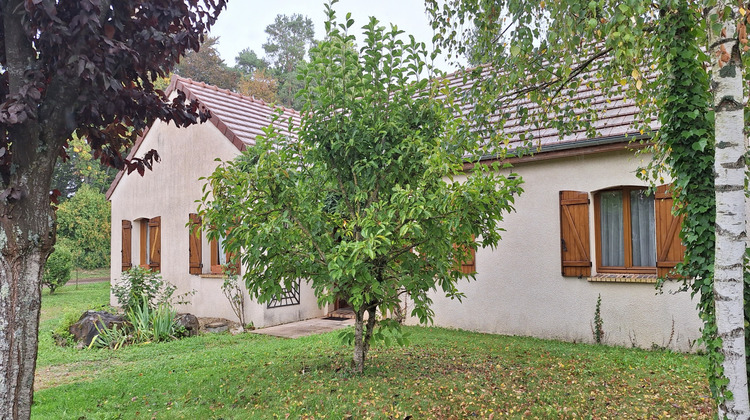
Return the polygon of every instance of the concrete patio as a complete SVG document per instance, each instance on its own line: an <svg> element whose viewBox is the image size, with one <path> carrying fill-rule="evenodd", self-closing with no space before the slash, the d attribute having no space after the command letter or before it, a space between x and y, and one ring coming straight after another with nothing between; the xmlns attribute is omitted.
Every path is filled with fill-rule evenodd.
<svg viewBox="0 0 750 420"><path fill-rule="evenodd" d="M354 324L354 319L333 317L331 318L317 318L284 324L252 331L252 333L261 334L285 338L295 338L324 333L345 328Z"/></svg>

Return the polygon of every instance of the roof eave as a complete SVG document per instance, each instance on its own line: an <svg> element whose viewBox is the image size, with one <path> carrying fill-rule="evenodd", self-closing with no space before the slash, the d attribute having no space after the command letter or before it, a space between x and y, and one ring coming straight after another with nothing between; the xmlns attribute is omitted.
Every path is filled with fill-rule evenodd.
<svg viewBox="0 0 750 420"><path fill-rule="evenodd" d="M537 147L531 145L522 149L518 147L510 150L503 155L497 154L493 154L483 155L479 157L478 162L483 162L497 160L517 159L532 160L546 153L551 153L579 149L592 149L601 146L615 145L622 143L630 144L634 142L641 142L652 137L653 133L649 132L644 134L634 133L623 135L607 137L600 137L570 142L547 144ZM633 145L633 148L639 148L639 145ZM531 153L527 151L533 149Z"/></svg>

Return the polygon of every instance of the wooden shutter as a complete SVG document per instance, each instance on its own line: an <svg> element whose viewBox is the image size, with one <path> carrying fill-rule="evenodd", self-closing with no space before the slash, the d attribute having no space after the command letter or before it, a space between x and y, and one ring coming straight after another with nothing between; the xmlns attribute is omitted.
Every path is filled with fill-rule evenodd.
<svg viewBox="0 0 750 420"><path fill-rule="evenodd" d="M476 272L476 265L475 250L470 248L469 251L469 256L467 260L461 263L461 272L467 274L471 274Z"/></svg>
<svg viewBox="0 0 750 420"><path fill-rule="evenodd" d="M132 225L131 221L126 220L122 220L122 247L121 251L122 269L123 272L129 270L132 266Z"/></svg>
<svg viewBox="0 0 750 420"><path fill-rule="evenodd" d="M467 274L471 274L476 272L476 265L475 250L469 247L468 250L468 257L464 260L460 262L460 269L462 273ZM458 249L458 245L454 244L454 249ZM476 238L472 235L472 241Z"/></svg>
<svg viewBox="0 0 750 420"><path fill-rule="evenodd" d="M562 275L579 277L591 275L590 241L589 230L589 193L576 191L560 191L559 196L560 207L561 255Z"/></svg>
<svg viewBox="0 0 750 420"><path fill-rule="evenodd" d="M228 268L229 272L228 274L239 274L240 272L240 262L238 257L237 261L233 261L234 255L231 253L227 253Z"/></svg>
<svg viewBox="0 0 750 420"><path fill-rule="evenodd" d="M220 264L219 253L218 239L210 241L211 262L210 260L211 267L211 273L220 274L222 273L222 268Z"/></svg>
<svg viewBox="0 0 750 420"><path fill-rule="evenodd" d="M189 216L189 274L202 274L202 251L201 218L198 214L190 213Z"/></svg>
<svg viewBox="0 0 750 420"><path fill-rule="evenodd" d="M670 271L680 262L684 260L685 247L682 243L679 236L682 223L682 217L676 217L672 214L673 200L671 192L671 185L664 185L657 187L655 195L655 210L657 265L657 275L660 277L677 277Z"/></svg>
<svg viewBox="0 0 750 420"><path fill-rule="evenodd" d="M148 224L149 244L150 249L148 250L149 256L149 266L152 271L160 271L160 261L161 247L160 240L161 236L160 227L160 217L156 217L149 220Z"/></svg>

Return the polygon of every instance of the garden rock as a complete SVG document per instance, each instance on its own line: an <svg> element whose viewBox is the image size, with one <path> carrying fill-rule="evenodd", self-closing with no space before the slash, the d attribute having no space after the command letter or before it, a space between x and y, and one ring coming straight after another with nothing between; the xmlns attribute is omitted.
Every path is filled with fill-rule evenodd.
<svg viewBox="0 0 750 420"><path fill-rule="evenodd" d="M200 323L197 317L192 314L188 313L184 313L182 314L178 314L176 318L177 325L184 328L186 332L185 335L188 336L194 336L199 334L200 328Z"/></svg>
<svg viewBox="0 0 750 420"><path fill-rule="evenodd" d="M218 333L222 332L227 331L229 330L229 326L228 323L220 321L216 321L205 325L205 330L210 333Z"/></svg>
<svg viewBox="0 0 750 420"><path fill-rule="evenodd" d="M83 313L83 314L76 323L70 326L69 331L77 341L81 342L84 346L88 346L98 333L97 326L101 329L105 327L110 329L115 325L121 326L125 323L124 316L102 311L94 311L90 310Z"/></svg>

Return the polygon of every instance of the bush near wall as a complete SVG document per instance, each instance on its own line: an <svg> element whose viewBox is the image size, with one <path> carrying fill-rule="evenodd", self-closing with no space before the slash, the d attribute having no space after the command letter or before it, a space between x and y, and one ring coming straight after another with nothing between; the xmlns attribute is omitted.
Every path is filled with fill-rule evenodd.
<svg viewBox="0 0 750 420"><path fill-rule="evenodd" d="M60 205L57 211L57 228L58 240L66 240L71 248L75 266L88 269L110 266L110 205L105 196L88 185L83 185L73 196Z"/></svg>

